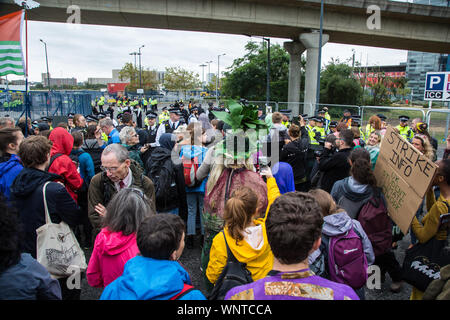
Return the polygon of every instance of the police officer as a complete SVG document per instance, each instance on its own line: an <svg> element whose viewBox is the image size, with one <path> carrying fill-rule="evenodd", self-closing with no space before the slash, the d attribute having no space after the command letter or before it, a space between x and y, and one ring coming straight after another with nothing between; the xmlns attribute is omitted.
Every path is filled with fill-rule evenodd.
<svg viewBox="0 0 450 320"><path fill-rule="evenodd" d="M291 113L291 110L285 109L284 110L280 110L280 114L281 113L283 117L282 116L282 121L281 123L287 128L289 128L291 123L290 124L290 119L289 117Z"/></svg>
<svg viewBox="0 0 450 320"><path fill-rule="evenodd" d="M49 128L49 130L53 130L52 124L53 118L46 116L40 118L41 122L44 122L48 124Z"/></svg>
<svg viewBox="0 0 450 320"><path fill-rule="evenodd" d="M68 121L67 119L68 129L69 133L71 133L72 128L74 128L75 127L73 123L73 119L75 114L73 113L68 113Z"/></svg>
<svg viewBox="0 0 450 320"><path fill-rule="evenodd" d="M191 107L190 111L191 113L188 119L188 124L195 122L198 122L198 107L196 106L192 106L194 107Z"/></svg>
<svg viewBox="0 0 450 320"><path fill-rule="evenodd" d="M398 129L400 135L404 137L406 140L411 141L414 135L413 131L412 130L408 125L408 122L410 118L408 116L402 115L403 116L399 116L399 118L400 124L395 127Z"/></svg>
<svg viewBox="0 0 450 320"><path fill-rule="evenodd" d="M173 107L169 109L169 119L161 123L157 131L156 140L156 145L159 146L159 139L163 133L171 133L177 129L180 125L181 123L180 118L182 114L179 108Z"/></svg>
<svg viewBox="0 0 450 320"><path fill-rule="evenodd" d="M325 132L328 132L330 120L328 119L327 119L326 115L327 113L325 109L322 109L318 111L318 116L322 117L324 122L324 124L323 126L325 130Z"/></svg>

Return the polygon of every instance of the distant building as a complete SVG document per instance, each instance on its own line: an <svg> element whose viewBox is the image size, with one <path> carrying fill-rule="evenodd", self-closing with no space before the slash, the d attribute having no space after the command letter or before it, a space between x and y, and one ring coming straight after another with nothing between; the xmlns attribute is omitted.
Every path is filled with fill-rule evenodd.
<svg viewBox="0 0 450 320"><path fill-rule="evenodd" d="M217 76L216 75L215 73L207 73L206 78L206 85L212 82L213 81L213 77Z"/></svg>
<svg viewBox="0 0 450 320"><path fill-rule="evenodd" d="M157 71L157 79L159 84L163 85L164 83L165 71Z"/></svg>
<svg viewBox="0 0 450 320"><path fill-rule="evenodd" d="M406 76L406 64L405 63L397 65L380 66L356 67L353 74L356 79L359 79L362 85L372 83L377 83L381 77L391 78L395 79L397 78L401 78Z"/></svg>
<svg viewBox="0 0 450 320"><path fill-rule="evenodd" d="M107 85L109 83L113 82L113 79L111 78L88 78L87 81L88 84L91 85Z"/></svg>
<svg viewBox="0 0 450 320"><path fill-rule="evenodd" d="M51 87L55 86L57 87L61 87L65 85L76 86L77 84L77 79L72 77L73 78L54 78L50 77L50 85ZM44 87L48 87L48 77L47 73L42 73L42 82Z"/></svg>
<svg viewBox="0 0 450 320"><path fill-rule="evenodd" d="M408 80L408 87L411 88L411 92L412 100L417 101L424 101L424 93L426 77L426 73L429 72L450 71L450 59L448 58L448 54L431 53L411 51L408 51L406 72L406 76Z"/></svg>
<svg viewBox="0 0 450 320"><path fill-rule="evenodd" d="M130 79L124 79L120 80L120 76L119 76L121 69L113 69L112 72L112 80L109 82L116 83L129 83L130 81Z"/></svg>

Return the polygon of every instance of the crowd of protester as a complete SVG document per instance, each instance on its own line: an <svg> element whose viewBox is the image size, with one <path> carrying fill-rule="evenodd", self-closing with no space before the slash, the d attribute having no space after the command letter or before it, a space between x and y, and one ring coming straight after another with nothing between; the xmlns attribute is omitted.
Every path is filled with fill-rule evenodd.
<svg viewBox="0 0 450 320"><path fill-rule="evenodd" d="M221 293L221 298L236 300L261 299L364 299L368 265L380 266L383 282L387 272L392 280L390 291L400 292L404 287L401 263L394 254L397 239L391 238L395 225L387 215L381 231L389 236L378 239L371 228L358 220L362 208L376 195L386 206L386 200L377 184L374 169L387 127L385 115L372 115L365 128L361 128L361 119L345 109L342 119L332 121L325 107L315 115L290 119L290 111L266 112L260 107L255 120L265 124L266 134L257 138L263 148L252 154L244 152L239 163L223 147L235 138L231 133L232 125L217 118L217 112L227 112L223 106L185 104L181 101L159 110L154 102L148 112L142 100L135 103L122 99L120 105L103 110L105 103L93 105L92 115L69 114L66 122L54 126L50 117L35 120L0 118L0 189L1 195L0 236L0 299L80 299L80 289L69 288L65 277L55 279L36 259L36 230L45 224L46 206L53 223L65 222L70 226L82 248L92 250L85 275L90 286L104 288L100 299L208 299L224 281L224 273L233 256L252 281ZM439 229L439 214L447 213L450 192L450 135L444 157L437 162L438 172L411 226L411 245L434 238L445 242L449 230ZM422 119L413 119L410 128L408 116L401 116L395 130L431 161L437 161L437 140L431 137ZM201 247L201 265L206 291L195 290L188 273L178 261L186 244L188 248ZM352 262L342 264L340 254L343 242L352 247ZM410 299L421 299L425 293L414 288Z"/></svg>

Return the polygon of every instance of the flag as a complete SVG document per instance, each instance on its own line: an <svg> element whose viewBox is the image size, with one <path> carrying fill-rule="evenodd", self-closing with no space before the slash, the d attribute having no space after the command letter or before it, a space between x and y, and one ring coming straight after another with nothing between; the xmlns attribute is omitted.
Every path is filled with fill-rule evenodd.
<svg viewBox="0 0 450 320"><path fill-rule="evenodd" d="M11 74L20 75L25 75L25 65L22 52L21 39L23 22L24 20L24 10L14 12L0 17L0 76Z"/></svg>

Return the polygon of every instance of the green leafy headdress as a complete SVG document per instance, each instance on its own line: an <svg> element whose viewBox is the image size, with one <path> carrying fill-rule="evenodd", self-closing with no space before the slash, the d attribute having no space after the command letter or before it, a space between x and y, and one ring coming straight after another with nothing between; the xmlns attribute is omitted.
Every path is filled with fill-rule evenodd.
<svg viewBox="0 0 450 320"><path fill-rule="evenodd" d="M243 99L239 103L235 101L230 101L227 107L228 111L212 111L216 118L223 121L232 128L226 132L225 138L216 148L216 155L222 155L227 158L237 161L245 161L254 153L258 151L258 140L261 135L267 134L267 124L263 121L258 119L258 108L256 105L248 104Z"/></svg>

